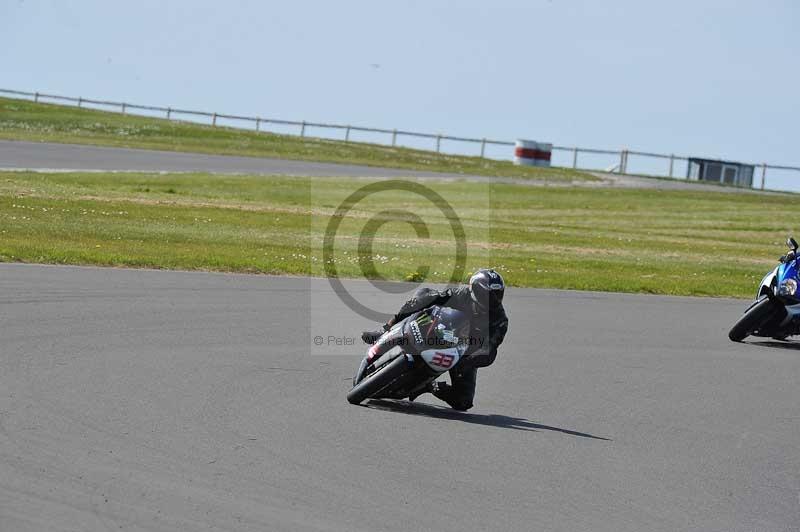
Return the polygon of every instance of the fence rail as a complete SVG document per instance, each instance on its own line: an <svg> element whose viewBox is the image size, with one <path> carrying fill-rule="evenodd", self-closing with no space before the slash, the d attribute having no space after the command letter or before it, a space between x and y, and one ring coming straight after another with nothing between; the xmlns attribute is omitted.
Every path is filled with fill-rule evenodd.
<svg viewBox="0 0 800 532"><path fill-rule="evenodd" d="M153 106L111 101L5 89L0 89L0 94L30 98L35 102L45 100L76 103L79 108L86 104L118 108L122 115L134 111L146 111L164 114L165 119L175 120L174 115L193 116L211 118L211 126L217 126L218 119L248 122L255 123L254 131L262 131L262 126L270 125L299 127L299 136L307 137L307 128L337 130L344 131L344 141L349 143L352 132L369 133L392 136L390 144L380 142L387 145L398 146L398 136L435 140L435 152L440 153L442 141L480 144L480 158L485 158L487 146L514 146L515 142L482 138L474 138L391 129L302 121L295 121L272 118L244 116L169 107ZM648 152L625 149L614 150L554 145L552 149L556 152L563 152L571 157L571 164L562 166L585 170L599 170L604 168L587 168L579 165L579 154L610 156L615 158L613 165L604 169L622 174L628 173L628 160L630 155L669 161L668 171L661 173L647 172L651 175L674 177L675 162L688 162L689 156ZM760 188L764 190L767 169L800 172L800 167L794 166L769 164L763 163L747 163L760 170ZM722 160L705 158L709 160Z"/></svg>

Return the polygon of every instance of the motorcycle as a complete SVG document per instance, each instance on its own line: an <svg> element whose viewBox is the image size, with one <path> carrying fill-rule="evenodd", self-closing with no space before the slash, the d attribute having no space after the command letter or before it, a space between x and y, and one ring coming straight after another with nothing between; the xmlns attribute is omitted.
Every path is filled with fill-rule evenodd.
<svg viewBox="0 0 800 532"><path fill-rule="evenodd" d="M347 395L347 400L352 404L359 404L367 399L405 399L421 391L442 374L456 366L468 348L469 318L462 311L445 307L434 306L428 309L410 315L383 334L367 352L353 379L353 387Z"/></svg>
<svg viewBox="0 0 800 532"><path fill-rule="evenodd" d="M798 275L800 268L797 242L790 236L786 242L789 250L786 255L780 257L778 266L765 276L761 282L755 300L746 310L743 316L734 324L729 333L730 340L740 342L748 336L769 337L784 341L788 336L800 334L800 293L798 293Z"/></svg>

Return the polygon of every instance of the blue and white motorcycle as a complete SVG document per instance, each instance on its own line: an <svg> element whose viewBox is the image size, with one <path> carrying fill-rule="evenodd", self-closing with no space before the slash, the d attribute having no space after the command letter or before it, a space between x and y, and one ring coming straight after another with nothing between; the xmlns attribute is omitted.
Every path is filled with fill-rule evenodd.
<svg viewBox="0 0 800 532"><path fill-rule="evenodd" d="M800 293L798 289L800 266L800 256L798 256L798 243L790 236L787 240L787 245L790 249L786 255L780 258L780 264L762 280L755 300L731 329L728 336L732 341L739 342L748 336L769 337L784 341L788 336L800 334Z"/></svg>

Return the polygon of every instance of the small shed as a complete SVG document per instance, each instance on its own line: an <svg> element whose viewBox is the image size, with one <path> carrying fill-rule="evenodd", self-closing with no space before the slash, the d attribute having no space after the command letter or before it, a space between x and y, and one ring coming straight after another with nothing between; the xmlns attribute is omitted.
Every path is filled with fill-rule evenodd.
<svg viewBox="0 0 800 532"><path fill-rule="evenodd" d="M753 177L755 169L753 165L729 161L714 160L698 158L688 158L687 179L693 180L717 182L742 187L752 188Z"/></svg>

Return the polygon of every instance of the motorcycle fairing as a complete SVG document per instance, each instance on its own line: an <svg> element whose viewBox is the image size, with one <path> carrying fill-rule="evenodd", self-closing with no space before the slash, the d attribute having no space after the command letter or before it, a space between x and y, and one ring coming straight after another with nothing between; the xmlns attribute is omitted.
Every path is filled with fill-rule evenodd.
<svg viewBox="0 0 800 532"><path fill-rule="evenodd" d="M464 352L464 349L460 347L452 347L441 349L430 349L421 351L420 356L431 369L438 373L443 373L450 370L457 364Z"/></svg>

